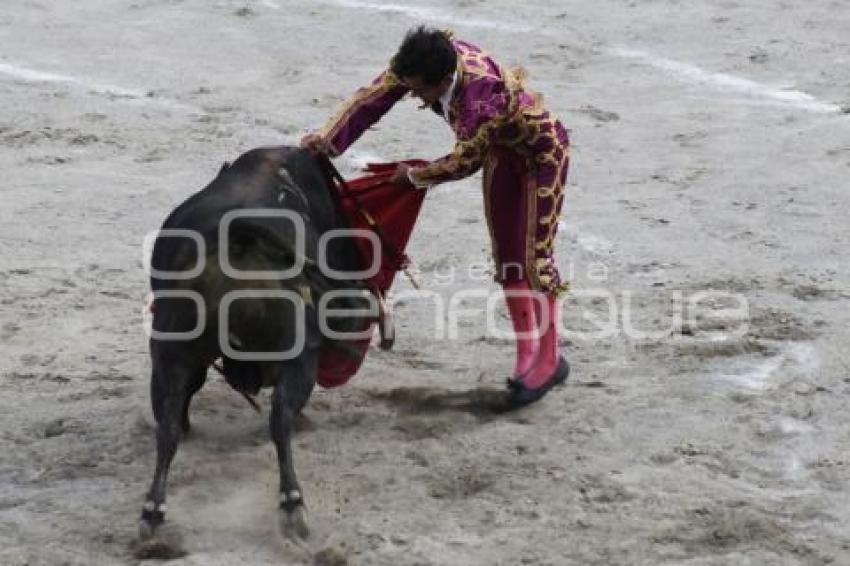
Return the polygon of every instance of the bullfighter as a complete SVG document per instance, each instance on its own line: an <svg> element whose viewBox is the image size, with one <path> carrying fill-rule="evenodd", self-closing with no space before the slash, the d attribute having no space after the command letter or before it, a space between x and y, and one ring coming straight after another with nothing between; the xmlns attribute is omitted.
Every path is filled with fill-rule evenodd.
<svg viewBox="0 0 850 566"><path fill-rule="evenodd" d="M448 123L457 137L453 152L421 167L398 166L392 181L420 189L465 178L482 169L484 208L491 239L496 281L502 286L516 338L516 363L508 383L507 400L514 407L540 400L551 388L565 381L570 368L558 349L558 298L569 286L561 278L554 259L554 243L563 201L569 158L568 132L559 120L543 106L542 98L524 87L524 72L501 67L490 55L472 43L455 39L451 33L422 26L409 30L388 68L367 86L359 89L319 131L306 134L300 146L335 157L340 155L409 92Z"/></svg>

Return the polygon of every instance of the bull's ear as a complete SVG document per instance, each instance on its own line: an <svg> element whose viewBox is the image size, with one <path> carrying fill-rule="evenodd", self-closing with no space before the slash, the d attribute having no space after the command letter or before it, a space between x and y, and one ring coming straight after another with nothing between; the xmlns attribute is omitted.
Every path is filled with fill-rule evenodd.
<svg viewBox="0 0 850 566"><path fill-rule="evenodd" d="M227 171L230 167L231 166L229 162L224 162L221 167L218 173L218 175L220 175Z"/></svg>

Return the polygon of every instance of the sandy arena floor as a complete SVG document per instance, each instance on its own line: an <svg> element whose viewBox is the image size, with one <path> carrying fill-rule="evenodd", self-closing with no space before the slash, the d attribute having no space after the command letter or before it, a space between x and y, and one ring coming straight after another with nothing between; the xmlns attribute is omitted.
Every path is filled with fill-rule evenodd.
<svg viewBox="0 0 850 566"><path fill-rule="evenodd" d="M568 199L557 245L560 265L573 282L563 346L574 367L570 383L527 411L494 417L469 408L478 388L500 388L512 364L512 343L486 332L481 299L470 299L453 339L433 302L411 298L397 307L398 341L393 352L374 351L349 387L316 393L306 411L313 426L297 435L294 456L307 499L312 536L303 546L282 541L276 532L276 463L267 430L268 400L260 416L221 382L209 383L194 406L195 436L182 445L172 469L168 515L188 554L172 565L270 564L381 565L850 564L850 355L850 221L850 12L845 1L625 0L526 2L467 0L420 2L257 0L3 0L0 10L0 353L0 565L132 564L136 521L153 468L153 431L147 390L150 370L141 313L147 289L140 244L174 206L209 181L222 162L258 145L294 143L386 64L406 29L419 22L452 28L510 65L526 65L532 85L571 128L574 147ZM425 287L448 303L465 290L497 290L472 267L486 264L489 246L477 177L432 190L409 250ZM362 161L438 156L454 141L448 127L407 100L338 162L350 175ZM728 309L746 305L743 318Z"/></svg>

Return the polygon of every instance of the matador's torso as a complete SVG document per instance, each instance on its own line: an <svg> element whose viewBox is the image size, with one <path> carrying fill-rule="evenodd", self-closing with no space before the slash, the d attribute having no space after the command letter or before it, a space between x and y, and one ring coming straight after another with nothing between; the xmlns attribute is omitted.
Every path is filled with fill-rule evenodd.
<svg viewBox="0 0 850 566"><path fill-rule="evenodd" d="M532 162L544 159L560 159L568 144L566 132L559 122L543 107L540 97L524 88L522 71L511 71L497 64L493 58L476 46L463 41L454 40L453 45L457 53L457 80L446 114L437 102L432 109L440 115L445 115L457 138L454 150L449 154L415 171L415 181L419 184L435 184L469 176L479 169L489 150L496 145L527 156ZM335 156L341 154L368 128L382 117L397 102L410 90L388 69L366 87L360 89L325 126L321 132Z"/></svg>

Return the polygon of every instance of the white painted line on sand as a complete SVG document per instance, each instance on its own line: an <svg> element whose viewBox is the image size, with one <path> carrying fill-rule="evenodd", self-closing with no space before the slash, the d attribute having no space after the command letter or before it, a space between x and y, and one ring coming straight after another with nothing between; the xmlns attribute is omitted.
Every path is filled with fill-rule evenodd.
<svg viewBox="0 0 850 566"><path fill-rule="evenodd" d="M789 344L782 347L780 352L758 363L734 366L732 371L718 375L722 380L753 390L766 390L773 386L773 375L788 362L792 363L801 374L808 377L815 374L820 364L817 351L813 345L805 343L803 344Z"/></svg>
<svg viewBox="0 0 850 566"><path fill-rule="evenodd" d="M809 94L801 91L781 89L729 74L708 71L694 65L673 60L654 56L643 51L625 48L617 48L607 51L611 54L620 58L635 60L670 73L684 80L713 87L722 91L740 93L765 102L782 105L809 112L832 114L843 113L841 105L821 101ZM462 27L482 28L513 33L527 33L533 30L538 35L560 38L564 37L564 33L484 19L471 19L455 12L418 6L360 0L324 0L325 3L348 8L373 10L383 12L401 13L419 19L445 23Z"/></svg>
<svg viewBox="0 0 850 566"><path fill-rule="evenodd" d="M200 108L171 99L147 95L145 91L101 83L72 76L42 71L8 63L0 63L0 74L16 79L32 83L54 83L86 90L91 93L115 97L120 100L142 105L155 106L191 113L205 114L206 112Z"/></svg>
<svg viewBox="0 0 850 566"><path fill-rule="evenodd" d="M578 243L581 248L594 255L606 256L612 254L615 248L614 244L605 238L582 231L578 237Z"/></svg>
<svg viewBox="0 0 850 566"><path fill-rule="evenodd" d="M713 86L720 90L743 94L750 97L768 100L797 108L801 110L818 113L839 113L843 110L840 105L820 101L810 94L796 90L788 90L776 88L747 79L728 74L708 71L694 65L652 55L643 51L618 47L611 52L621 57L633 60L664 71L693 83Z"/></svg>
<svg viewBox="0 0 850 566"><path fill-rule="evenodd" d="M779 420L778 425L781 432L788 435L797 434L804 434L813 432L816 428L811 424L802 420L789 417L781 417Z"/></svg>
<svg viewBox="0 0 850 566"><path fill-rule="evenodd" d="M161 183L163 178L168 177L177 177L183 174L183 172L174 172L166 174L149 175L145 175L122 173L115 173L98 171L91 169L69 168L62 168L61 172L63 176L66 174L79 175L85 177L98 177L108 179L115 181L130 181L157 184Z"/></svg>
<svg viewBox="0 0 850 566"><path fill-rule="evenodd" d="M781 354L747 367L737 368L735 372L724 374L721 376L725 381L730 382L748 389L761 390L767 389L771 384L769 380L776 370L780 368L785 360L785 355Z"/></svg>
<svg viewBox="0 0 850 566"><path fill-rule="evenodd" d="M491 20L463 17L451 11L406 4L374 2L363 0L324 0L325 3L348 8L375 10L381 12L401 13L422 20L426 20L464 27L490 29L515 33L527 33L535 29L528 26L520 26Z"/></svg>

